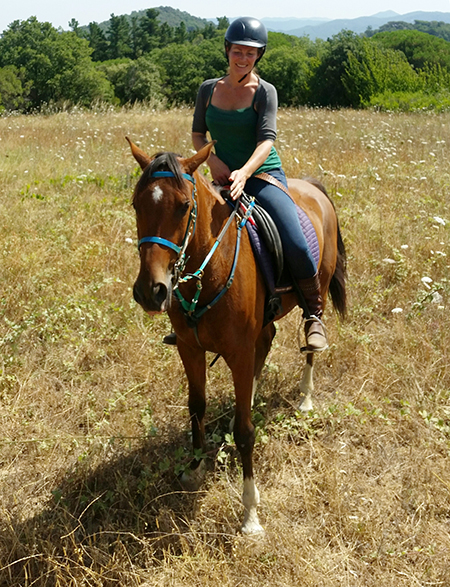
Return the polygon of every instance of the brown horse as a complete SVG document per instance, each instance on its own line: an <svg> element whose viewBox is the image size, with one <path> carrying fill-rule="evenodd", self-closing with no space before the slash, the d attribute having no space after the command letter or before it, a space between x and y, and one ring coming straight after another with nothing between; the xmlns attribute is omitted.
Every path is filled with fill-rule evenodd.
<svg viewBox="0 0 450 587"><path fill-rule="evenodd" d="M170 153L162 153L151 158L129 140L133 154L143 171L134 192L133 203L136 212L140 257L140 271L134 286L134 298L147 313L167 311L177 336L177 346L189 382L189 407L194 449L202 449L204 445L205 386L206 374L205 351L211 351L222 356L232 372L236 402L234 424L234 438L242 459L244 483L243 497L244 511L243 532L247 534L262 532L257 515L259 496L253 477L252 456L255 437L251 414L254 391L275 334L274 322L264 325L265 287L261 273L255 261L246 230L240 231L238 221L229 222L230 210L213 187L197 169L210 155L212 142L191 157L183 158ZM303 180L292 179L288 182L291 195L307 214L315 228L320 248L319 272L324 305L329 291L336 310L344 316L346 307L345 276L345 252L334 207L324 189ZM313 373L313 354L307 353L307 363L300 388L303 399L301 410L312 409ZM299 303L294 293L282 295L282 317ZM194 458L188 478L200 481L200 468Z"/></svg>

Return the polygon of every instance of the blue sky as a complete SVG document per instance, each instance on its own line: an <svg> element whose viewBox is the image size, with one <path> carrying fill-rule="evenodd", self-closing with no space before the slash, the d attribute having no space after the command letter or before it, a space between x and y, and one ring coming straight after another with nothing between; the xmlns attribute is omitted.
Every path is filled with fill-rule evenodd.
<svg viewBox="0 0 450 587"><path fill-rule="evenodd" d="M213 18L219 16L233 17L247 15L258 17L285 17L308 18L312 17L331 18L355 18L361 16L368 16L384 11L391 10L400 14L416 11L431 11L450 12L450 0L379 0L375 2L355 2L355 0L317 0L313 2L302 2L298 0L248 0L244 3L240 0L171 0L151 3L151 0L79 0L72 2L57 0L3 0L0 12L0 32L5 30L9 24L15 20L25 20L31 16L36 16L41 21L49 21L56 27L68 28L68 22L73 18L77 19L82 26L92 21L100 22L109 19L111 12L117 15L131 13L132 11L161 6L170 6L203 18Z"/></svg>

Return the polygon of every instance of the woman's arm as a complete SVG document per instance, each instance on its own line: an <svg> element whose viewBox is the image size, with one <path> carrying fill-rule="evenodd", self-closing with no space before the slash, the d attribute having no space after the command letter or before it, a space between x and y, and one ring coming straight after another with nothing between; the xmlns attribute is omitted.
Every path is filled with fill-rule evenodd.
<svg viewBox="0 0 450 587"><path fill-rule="evenodd" d="M215 153L211 153L207 161L208 165L209 165L214 182L220 185L227 185L230 181L230 170L226 164L220 159L219 159ZM208 141L206 135L198 132L192 132L192 142L194 147L198 152Z"/></svg>
<svg viewBox="0 0 450 587"><path fill-rule="evenodd" d="M231 182L231 190L230 194L233 199L237 199L241 194L244 188L246 182L252 175L265 161L269 155L273 144L273 140L265 140L258 143L255 150L249 159L242 168L235 170L229 175L229 179Z"/></svg>

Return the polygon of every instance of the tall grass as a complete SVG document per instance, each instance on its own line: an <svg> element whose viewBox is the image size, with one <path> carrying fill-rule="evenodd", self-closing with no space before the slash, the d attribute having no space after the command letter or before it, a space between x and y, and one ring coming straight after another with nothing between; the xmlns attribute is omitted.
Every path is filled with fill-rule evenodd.
<svg viewBox="0 0 450 587"><path fill-rule="evenodd" d="M188 461L190 444L185 379L176 351L160 343L170 327L166 316L148 317L133 303L131 289L138 270L134 214L129 202L138 173L124 138L126 134L150 153L165 149L189 155L191 110L161 112L137 108L127 111L62 113L45 116L0 118L0 271L2 287L0 302L0 585L11 586L215 585L328 586L450 585L449 545L450 493L449 250L448 171L449 116L318 110L281 110L277 146L289 176L315 176L324 182L336 205L349 257L349 318L341 324L329 308L326 318L332 348L317 360L315 411L305 416L296 411L303 362L296 345L299 315L296 311L282 321L259 386L254 413L257 432L255 462L266 536L254 542L237 533L242 513L240 463L227 432L233 406L232 380L220 360L208 373L209 470L204 489L194 495L183 492L176 475Z"/></svg>

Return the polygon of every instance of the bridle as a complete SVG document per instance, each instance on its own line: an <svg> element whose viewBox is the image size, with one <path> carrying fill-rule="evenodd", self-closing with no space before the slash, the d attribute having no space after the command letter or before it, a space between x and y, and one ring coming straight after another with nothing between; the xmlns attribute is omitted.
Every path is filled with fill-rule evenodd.
<svg viewBox="0 0 450 587"><path fill-rule="evenodd" d="M190 240L194 235L196 226L197 214L197 201L196 197L197 193L196 188L196 182L194 177L186 173L182 173L182 177L192 183L192 195L193 205L191 209L185 233L181 245L178 245L164 238L156 236L145 236L138 241L138 251L143 243L156 243L167 247L176 252L178 256L176 263L178 273L184 269L185 261L185 252ZM150 176L150 178L158 179L160 178L175 177L174 173L170 171L155 171Z"/></svg>

